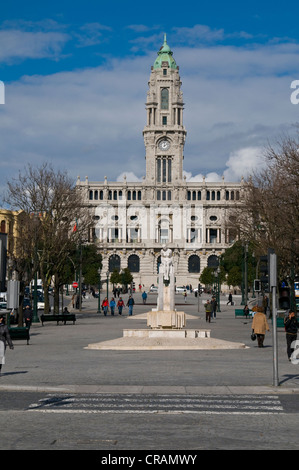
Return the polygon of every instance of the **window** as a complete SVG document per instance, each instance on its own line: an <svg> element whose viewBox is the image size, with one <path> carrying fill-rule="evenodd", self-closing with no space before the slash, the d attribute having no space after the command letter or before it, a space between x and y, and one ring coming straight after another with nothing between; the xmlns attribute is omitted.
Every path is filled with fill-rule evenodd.
<svg viewBox="0 0 299 470"><path fill-rule="evenodd" d="M168 158L168 182L171 182L172 180L171 171L171 167L172 163L171 158Z"/></svg>
<svg viewBox="0 0 299 470"><path fill-rule="evenodd" d="M167 88L163 88L161 91L161 109L169 109L169 90Z"/></svg>
<svg viewBox="0 0 299 470"><path fill-rule="evenodd" d="M162 229L161 227L160 232L160 242L161 244L168 243L169 239L168 241L168 229Z"/></svg>
<svg viewBox="0 0 299 470"><path fill-rule="evenodd" d="M171 183L172 179L172 158L170 157L164 157L162 158L157 158L156 162L157 176L157 183L162 183L160 182L167 183L165 182Z"/></svg>
<svg viewBox="0 0 299 470"><path fill-rule="evenodd" d="M208 267L211 268L215 269L216 268L219 266L219 260L217 256L215 255L211 255L210 257L209 255L208 262Z"/></svg>
<svg viewBox="0 0 299 470"><path fill-rule="evenodd" d="M162 119L162 125L167 125L167 116L163 116Z"/></svg>
<svg viewBox="0 0 299 470"><path fill-rule="evenodd" d="M162 174L162 181L165 182L166 182L166 160L164 159L163 158Z"/></svg>
<svg viewBox="0 0 299 470"><path fill-rule="evenodd" d="M118 255L114 254L115 255L110 256L109 261L109 272L113 272L116 268L117 271L120 271L120 257Z"/></svg>
<svg viewBox="0 0 299 470"><path fill-rule="evenodd" d="M136 273L140 271L140 261L138 256L134 254L132 255L130 255L128 259L128 267L131 272L132 273Z"/></svg>
<svg viewBox="0 0 299 470"><path fill-rule="evenodd" d="M158 159L157 162L157 182L161 182L161 159Z"/></svg>
<svg viewBox="0 0 299 470"><path fill-rule="evenodd" d="M163 76L166 76L167 74L167 69L163 69Z"/></svg>
<svg viewBox="0 0 299 470"><path fill-rule="evenodd" d="M191 273L199 273L200 271L200 260L199 256L195 255L191 255L189 258L188 263L188 272Z"/></svg>

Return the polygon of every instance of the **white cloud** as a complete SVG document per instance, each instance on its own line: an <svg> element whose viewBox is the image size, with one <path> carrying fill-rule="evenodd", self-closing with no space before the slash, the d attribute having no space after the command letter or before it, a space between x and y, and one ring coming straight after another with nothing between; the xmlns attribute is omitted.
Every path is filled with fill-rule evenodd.
<svg viewBox="0 0 299 470"><path fill-rule="evenodd" d="M250 147L237 150L231 153L227 162L226 163L227 168L224 172L224 177L226 181L240 181L242 177L247 178L252 174L254 170L258 170L262 168L265 164L265 160L262 155L263 149L259 147Z"/></svg>
<svg viewBox="0 0 299 470"><path fill-rule="evenodd" d="M120 174L116 179L117 182L122 182L126 179L127 182L141 182L142 180L143 179L137 176L132 172L124 172Z"/></svg>
<svg viewBox="0 0 299 470"><path fill-rule="evenodd" d="M63 46L69 39L69 35L65 33L56 31L48 32L44 32L40 31L36 32L31 32L13 29L0 31L0 62L5 62L18 59L27 59L56 58L61 52Z"/></svg>
<svg viewBox="0 0 299 470"><path fill-rule="evenodd" d="M107 66L58 73L47 76L23 77L20 81L6 85L6 104L0 107L0 184L28 162L37 164L49 159L55 167L66 168L72 176L88 176L90 181L103 181L105 174L109 181L115 181L119 175L140 179L145 173L145 153L142 131L146 123L145 103L151 66L156 58L155 51L148 56L136 56L124 60L111 59ZM187 137L184 155L184 169L188 180L200 180L204 174L207 181L220 181L224 174L226 181L240 180L258 161L257 156L259 149L298 119L298 107L290 103L290 82L299 78L299 49L297 45L276 45L270 46L255 46L254 50L226 47L185 48L173 49L175 59L180 67L185 106L184 115ZM38 44L35 54L46 54L46 40L43 46ZM57 36L57 51L66 38L62 37L60 43ZM55 40L48 37L49 44L55 44ZM34 48L28 46L28 50L33 54Z"/></svg>

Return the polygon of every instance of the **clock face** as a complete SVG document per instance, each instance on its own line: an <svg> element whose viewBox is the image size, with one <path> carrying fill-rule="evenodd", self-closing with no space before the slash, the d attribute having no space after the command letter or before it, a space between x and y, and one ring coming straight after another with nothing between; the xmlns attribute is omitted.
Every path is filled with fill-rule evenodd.
<svg viewBox="0 0 299 470"><path fill-rule="evenodd" d="M170 142L167 140L165 139L161 141L160 140L159 147L162 150L168 150L170 146Z"/></svg>

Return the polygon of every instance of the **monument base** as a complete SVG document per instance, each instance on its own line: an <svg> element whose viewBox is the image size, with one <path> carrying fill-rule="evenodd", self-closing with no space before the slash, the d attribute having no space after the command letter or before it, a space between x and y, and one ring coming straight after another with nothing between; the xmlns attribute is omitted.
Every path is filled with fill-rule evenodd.
<svg viewBox="0 0 299 470"><path fill-rule="evenodd" d="M162 310L164 311L156 310L158 311L154 311L148 312L147 317L147 326L153 329L181 329L185 327L186 323L186 317L185 312L169 311Z"/></svg>

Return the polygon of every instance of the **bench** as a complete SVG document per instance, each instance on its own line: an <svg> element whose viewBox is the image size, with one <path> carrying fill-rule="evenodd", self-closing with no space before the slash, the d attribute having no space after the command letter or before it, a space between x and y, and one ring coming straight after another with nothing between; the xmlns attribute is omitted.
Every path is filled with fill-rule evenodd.
<svg viewBox="0 0 299 470"><path fill-rule="evenodd" d="M74 325L75 324L76 318L75 314L58 314L54 315L50 314L42 314L40 317L41 322L43 327L44 322L51 321L56 321L58 326L60 320L62 323L63 321L65 325L67 321L72 321Z"/></svg>
<svg viewBox="0 0 299 470"><path fill-rule="evenodd" d="M9 327L9 333L12 340L25 339L27 340L27 346L29 343L30 337L29 332L29 328L23 327Z"/></svg>
<svg viewBox="0 0 299 470"><path fill-rule="evenodd" d="M235 318L239 317L246 318L244 313L243 309L235 309ZM252 313L250 310L247 316L247 318L251 318L252 317Z"/></svg>

